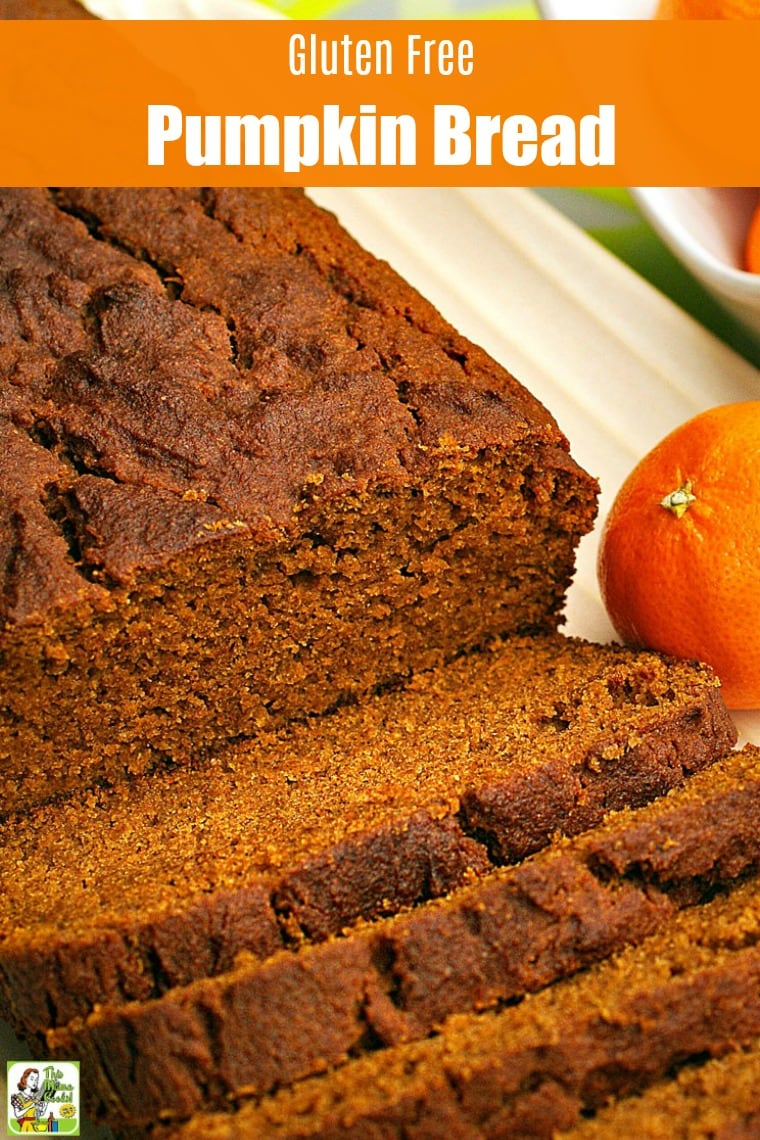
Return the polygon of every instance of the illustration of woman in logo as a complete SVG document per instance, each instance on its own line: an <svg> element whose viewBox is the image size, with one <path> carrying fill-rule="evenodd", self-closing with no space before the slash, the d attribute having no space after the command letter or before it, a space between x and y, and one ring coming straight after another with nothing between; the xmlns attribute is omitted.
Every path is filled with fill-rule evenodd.
<svg viewBox="0 0 760 1140"><path fill-rule="evenodd" d="M38 1069L29 1067L25 1069L17 1085L19 1092L13 1094L9 1099L22 1133L48 1132L48 1124L46 1120L42 1120L47 1106L47 1100L40 1088L40 1075Z"/></svg>

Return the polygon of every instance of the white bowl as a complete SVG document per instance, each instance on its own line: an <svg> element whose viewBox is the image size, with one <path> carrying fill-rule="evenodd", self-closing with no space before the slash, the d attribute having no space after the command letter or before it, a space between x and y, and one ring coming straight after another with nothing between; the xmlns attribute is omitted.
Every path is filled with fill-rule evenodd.
<svg viewBox="0 0 760 1140"><path fill-rule="evenodd" d="M635 19L650 18L656 6L655 0L536 0L537 6L542 16L547 19Z"/></svg>
<svg viewBox="0 0 760 1140"><path fill-rule="evenodd" d="M746 272L741 268L747 230L754 210L760 203L760 190L756 188L638 188L631 191L642 212L666 244L717 300L760 340L760 275Z"/></svg>
<svg viewBox="0 0 760 1140"><path fill-rule="evenodd" d="M631 191L641 211L665 243L720 304L744 325L760 344L760 275L750 274L742 269L743 247L752 210L760 201L760 190L723 188L638 188ZM543 17L549 19L649 19L656 8L656 0L536 0Z"/></svg>

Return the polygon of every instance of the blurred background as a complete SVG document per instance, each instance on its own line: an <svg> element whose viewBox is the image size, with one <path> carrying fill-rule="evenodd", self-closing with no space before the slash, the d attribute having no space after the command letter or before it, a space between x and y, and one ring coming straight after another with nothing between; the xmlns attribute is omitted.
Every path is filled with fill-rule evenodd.
<svg viewBox="0 0 760 1140"><path fill-rule="evenodd" d="M263 0L266 4L293 18L302 19L339 17L347 19L382 18L427 18L431 19L480 18L488 19L509 18L538 18L538 12L535 3L511 2L490 4L485 0L389 0L381 3L376 0Z"/></svg>
<svg viewBox="0 0 760 1140"><path fill-rule="evenodd" d="M741 324L720 305L662 242L625 189L538 189L534 190L695 318L755 365L760 366L760 340L748 334ZM485 0L257 0L261 4L293 19L370 19L374 18L425 19L539 19L538 3L518 0L490 4ZM544 3L544 14L565 15L553 0L552 4ZM613 3L609 15L615 15Z"/></svg>

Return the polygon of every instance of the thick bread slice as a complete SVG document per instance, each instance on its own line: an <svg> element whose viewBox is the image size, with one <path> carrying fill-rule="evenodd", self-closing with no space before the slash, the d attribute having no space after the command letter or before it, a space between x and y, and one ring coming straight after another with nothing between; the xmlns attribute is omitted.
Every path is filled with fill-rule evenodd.
<svg viewBox="0 0 760 1140"><path fill-rule="evenodd" d="M80 1057L87 1073L91 1112L113 1123L150 1123L157 1115L183 1117L203 1106L222 1105L241 1096L259 1095L366 1052L427 1036L454 1013L510 1001L603 958L667 924L677 909L743 872L760 858L760 837L756 825L760 804L760 750L731 755L658 803L612 816L605 825L573 840L561 841L514 868L496 871L475 884L406 914L355 929L347 936L295 953L284 951L265 963L242 962L228 974L173 991L154 1001L100 1009L84 1021L50 1033L47 1042L55 1055Z"/></svg>
<svg viewBox="0 0 760 1140"><path fill-rule="evenodd" d="M418 677L412 686L225 753L198 770L181 769L94 791L9 819L0 833L0 874L7 885L0 899L0 992L4 1016L25 1032L35 1032L86 1014L97 1004L147 1000L174 986L226 970L243 949L263 959L281 948L328 937L360 918L371 919L447 892L496 863L514 862L539 849L557 832L573 834L596 824L609 809L645 803L714 761L734 742L735 732L709 669L625 650L551 637L513 641Z"/></svg>
<svg viewBox="0 0 760 1140"><path fill-rule="evenodd" d="M703 1064L685 1066L674 1079L657 1083L640 1095L624 1098L601 1110L594 1118L584 1121L558 1136L557 1140L618 1140L629 1137L639 1140L756 1140L760 1133L760 1039L756 1039L746 1050L738 1050Z"/></svg>
<svg viewBox="0 0 760 1140"><path fill-rule="evenodd" d="M438 1036L360 1057L323 1076L311 1078L235 1112L198 1113L184 1126L154 1129L155 1140L228 1140L320 1137L382 1140L409 1136L514 1137L548 1140L578 1121L581 1113L602 1107L610 1098L643 1089L692 1056L719 1056L754 1040L760 1032L760 888L754 879L729 895L675 915L665 929L586 972L528 997L516 1008L452 1017Z"/></svg>

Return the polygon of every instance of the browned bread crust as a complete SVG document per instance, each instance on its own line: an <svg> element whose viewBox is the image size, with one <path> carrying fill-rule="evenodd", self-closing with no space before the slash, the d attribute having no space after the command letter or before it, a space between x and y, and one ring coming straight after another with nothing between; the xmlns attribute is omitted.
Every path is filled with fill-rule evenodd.
<svg viewBox="0 0 760 1140"><path fill-rule="evenodd" d="M557 626L578 540L595 517L596 485L569 457L566 441L549 414L511 375L453 330L427 302L297 191L143 189L0 192L0 376L0 684L0 760L7 811L168 760L181 764L226 740L246 736L435 664L494 635L547 632Z"/></svg>
<svg viewBox="0 0 760 1140"><path fill-rule="evenodd" d="M375 1052L234 1112L198 1113L184 1126L154 1129L153 1136L178 1140L233 1140L251 1135L264 1140L304 1137L399 1138L411 1135L467 1137L498 1136L549 1140L610 1100L646 1088L691 1056L718 1057L739 1046L753 1042L760 1033L760 892L756 878L724 897L679 913L659 932L585 972L525 998L517 1007L451 1017L437 1036ZM709 1114L709 1094L701 1106Z"/></svg>
<svg viewBox="0 0 760 1140"><path fill-rule="evenodd" d="M450 891L495 864L514 862L543 847L556 832L575 833L596 824L607 810L645 803L716 760L736 738L711 672L697 666L556 637L516 640L418 677L413 685L249 746L233 748L196 770L179 769L73 797L67 802L10 817L0 833L0 874L8 886L0 898L0 991L17 1026L34 1031L88 1012L94 1004L152 998L164 990L229 968L239 950L263 958L279 948L327 938L360 918L371 919Z"/></svg>
<svg viewBox="0 0 760 1140"><path fill-rule="evenodd" d="M624 1137L635 1137L644 1140L755 1140L760 1134L760 1038L754 1040L747 1049L739 1049L709 1062L687 1064L674 1079L658 1082L640 1095L623 1098L604 1108L593 1118L584 1121L562 1134L562 1140L620 1140Z"/></svg>
<svg viewBox="0 0 760 1140"><path fill-rule="evenodd" d="M150 1124L158 1115L184 1117L203 1106L223 1105L242 1096L259 1096L327 1067L347 1063L346 1073L333 1079L349 1088L358 1055L377 1053L376 1073L399 1070L403 1043L425 1038L451 1015L515 1000L667 927L680 961L684 957L676 910L705 897L758 863L760 842L755 823L760 802L760 750L731 755L658 803L612 816L603 827L543 851L515 869L497 871L441 900L297 953L283 952L264 963L243 962L223 976L170 992L156 1001L102 1009L48 1036L54 1054L80 1056L88 1074L92 1111L112 1121ZM361 1091L341 1106L347 1115L360 1113ZM554 1019L562 1044L574 1028ZM454 1053L461 1070L466 1071L468 1052ZM392 1120L398 1101L390 1097L384 1107ZM285 1134L298 1135L296 1110ZM477 1019L463 1020L477 1041ZM548 1028L537 1014L536 1033ZM252 1118L242 1114L239 1135ZM666 1027L671 1049L676 1028ZM641 986L646 973L638 968L636 984ZM612 998L625 1009L624 992ZM431 1096L435 1097L440 1081L432 1081ZM726 929L717 936L730 946ZM294 1093L294 1108L306 1101ZM755 1032L760 1011L755 1002ZM658 976L650 989L657 994Z"/></svg>

